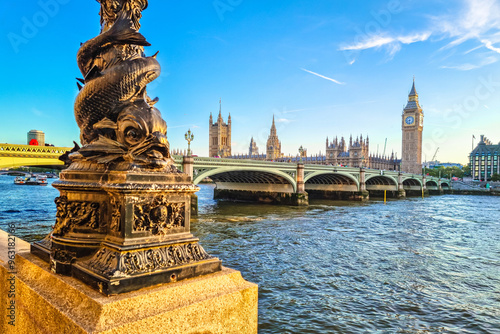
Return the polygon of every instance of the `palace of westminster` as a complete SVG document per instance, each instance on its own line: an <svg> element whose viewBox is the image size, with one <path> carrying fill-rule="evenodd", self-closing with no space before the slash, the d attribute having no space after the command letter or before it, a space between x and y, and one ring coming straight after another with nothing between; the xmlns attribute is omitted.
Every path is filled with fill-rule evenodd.
<svg viewBox="0 0 500 334"><path fill-rule="evenodd" d="M422 151L423 111L419 104L418 97L415 87L415 82L413 81L407 104L402 113L402 156L399 160L393 153L389 156L383 156L370 154L369 147L369 138L361 136L355 139L351 136L348 143L344 138L326 139L326 155L307 156L307 150L302 151L300 157L285 156L281 150L281 143L278 137L274 117L272 123L270 133L267 142L265 154L259 154L257 146L252 137L247 155L231 155L231 115L225 123L223 119L220 107L218 117L215 124L211 113L209 121L209 157L262 160L284 162L296 162L300 159L306 163L353 167L361 167L390 170L399 170L420 175L422 168L422 163L421 159Z"/></svg>

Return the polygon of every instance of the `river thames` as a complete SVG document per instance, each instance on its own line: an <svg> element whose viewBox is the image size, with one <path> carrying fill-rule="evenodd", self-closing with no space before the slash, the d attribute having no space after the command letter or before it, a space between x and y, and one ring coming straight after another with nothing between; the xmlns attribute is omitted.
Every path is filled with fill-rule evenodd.
<svg viewBox="0 0 500 334"><path fill-rule="evenodd" d="M259 285L259 333L500 333L500 198L485 196L437 196L390 201L386 204L378 200L365 203L326 201L311 201L311 206L303 208L213 201L213 185L202 185L199 194L199 216L191 222L192 232L209 253L220 258L225 266L241 271L244 278ZM37 240L48 234L55 220L56 207L53 201L59 192L50 185L45 187L13 185L14 177L0 176L0 228L5 229L8 223L16 222L18 236L28 241Z"/></svg>

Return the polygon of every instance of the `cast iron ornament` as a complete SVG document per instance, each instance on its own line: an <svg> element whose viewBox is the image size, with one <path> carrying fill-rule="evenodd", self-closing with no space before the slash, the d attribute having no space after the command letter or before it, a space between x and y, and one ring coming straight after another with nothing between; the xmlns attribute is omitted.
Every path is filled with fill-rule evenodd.
<svg viewBox="0 0 500 334"><path fill-rule="evenodd" d="M85 161L111 165L116 169L123 170L135 168L154 169L164 169L172 165L167 136L167 126L155 104L159 98L151 99L147 94L145 86L160 76L161 69L155 55L147 58L143 48L150 45L144 36L139 33L141 13L148 5L148 0L98 0L101 5L101 33L96 37L82 44L77 55L77 62L84 79L78 79L77 84L80 90L75 102L74 110L77 123L80 129L80 139L83 146L68 155L70 162L80 162Z"/></svg>

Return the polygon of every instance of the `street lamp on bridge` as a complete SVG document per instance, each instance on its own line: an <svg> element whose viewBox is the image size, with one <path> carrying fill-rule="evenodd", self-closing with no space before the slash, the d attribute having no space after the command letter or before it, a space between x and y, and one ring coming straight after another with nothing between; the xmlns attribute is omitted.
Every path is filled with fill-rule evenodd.
<svg viewBox="0 0 500 334"><path fill-rule="evenodd" d="M191 156L190 144L194 139L194 133L193 135L190 129L185 134L185 139L188 143L188 147L187 156Z"/></svg>
<svg viewBox="0 0 500 334"><path fill-rule="evenodd" d="M304 152L304 149L302 145L301 145L299 149L298 148L299 154L299 162L302 162L302 156Z"/></svg>

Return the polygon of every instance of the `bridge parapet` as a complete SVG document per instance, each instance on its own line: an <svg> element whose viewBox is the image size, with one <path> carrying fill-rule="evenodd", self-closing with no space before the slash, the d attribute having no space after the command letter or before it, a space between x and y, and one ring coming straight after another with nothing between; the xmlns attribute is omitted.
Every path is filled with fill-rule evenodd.
<svg viewBox="0 0 500 334"><path fill-rule="evenodd" d="M73 148L64 147L42 146L8 144L7 144L0 144L0 168L9 168L25 166L48 166L63 165L64 163L57 159L67 151L71 150Z"/></svg>
<svg viewBox="0 0 500 334"><path fill-rule="evenodd" d="M71 148L64 147L42 146L27 145L5 144L0 144L0 156L13 155L28 155L32 154L45 155L57 155L57 157L63 154L67 151L71 150Z"/></svg>

